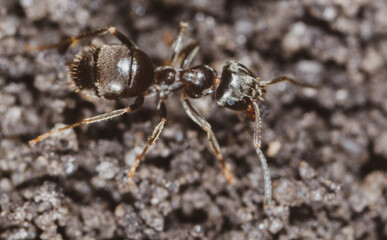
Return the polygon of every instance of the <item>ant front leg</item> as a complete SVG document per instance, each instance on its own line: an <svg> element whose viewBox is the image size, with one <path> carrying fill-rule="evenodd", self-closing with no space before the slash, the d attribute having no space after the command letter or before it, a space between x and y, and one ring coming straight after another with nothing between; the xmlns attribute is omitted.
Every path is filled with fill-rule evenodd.
<svg viewBox="0 0 387 240"><path fill-rule="evenodd" d="M137 156L135 162L128 172L128 183L130 183L137 168L147 152L152 145L156 142L160 135L162 131L167 120L167 113L165 104L164 100L160 100L159 104L158 105L158 110L161 117L161 121L155 127L153 131L151 136L148 139L147 143L142 152L142 153Z"/></svg>
<svg viewBox="0 0 387 240"><path fill-rule="evenodd" d="M211 128L211 126L204 118L204 117L199 114L193 107L185 94L183 94L181 100L184 108L188 116L207 133L207 137L212 151L219 161L221 165L223 173L225 177L230 183L230 184L234 184L234 178L230 170L226 165L225 161L222 154L221 153L219 145L217 140Z"/></svg>
<svg viewBox="0 0 387 240"><path fill-rule="evenodd" d="M137 48L135 44L128 38L118 30L114 27L109 27L107 28L101 29L81 34L77 36L69 38L63 40L58 43L51 44L41 45L36 46L26 45L26 50L38 50L36 51L47 49L51 49L55 48L60 50L61 51L65 51L69 48L73 46L78 42L84 40L94 37L103 35L110 34L116 37L125 45L129 48Z"/></svg>
<svg viewBox="0 0 387 240"><path fill-rule="evenodd" d="M252 100L252 104L254 109L255 115L254 141L254 146L262 167L264 179L264 208L268 207L270 203L272 195L272 186L271 182L270 171L268 166L267 161L261 149L261 134L260 136L261 128L261 120L259 107L257 101Z"/></svg>
<svg viewBox="0 0 387 240"><path fill-rule="evenodd" d="M130 112L135 110L142 106L142 105L144 101L144 97L142 96L138 97L134 103L128 107L125 108L112 111L113 112L103 114L89 118L86 118L81 121L78 122L59 129L55 129L41 135L36 138L29 141L29 145L32 146L41 141L47 138L52 135L62 132L68 129L74 128L84 124L89 124L102 121L105 120L111 119Z"/></svg>

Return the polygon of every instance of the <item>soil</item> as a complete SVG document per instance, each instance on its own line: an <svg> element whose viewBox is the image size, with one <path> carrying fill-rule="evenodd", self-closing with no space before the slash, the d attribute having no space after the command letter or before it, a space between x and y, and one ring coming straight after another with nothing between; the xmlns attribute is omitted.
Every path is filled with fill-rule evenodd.
<svg viewBox="0 0 387 240"><path fill-rule="evenodd" d="M387 2L383 0L327 1L318 0L276 1L199 0L195 1L161 0L156 1L60 0L1 0L0 8L0 239L314 239L387 239ZM185 42L200 40L201 48L194 64L209 64L220 73L225 62L234 59L244 64L263 80L269 80L284 74L304 82L323 85L319 90L302 88L286 83L269 86L261 104L263 151L267 158L273 182L273 206L263 210L263 175L253 144L253 124L245 113L220 108L211 96L193 100L195 107L208 119L221 146L222 152L236 179L236 184L232 186L223 177L219 164L209 148L206 134L187 117L176 94L167 101L168 121L158 142L149 152L134 176L134 184L129 187L125 184L127 172L159 120L155 99L149 99L142 108L128 115L99 123L80 127L49 138L32 147L27 142L52 128L127 106L134 100L104 101L75 92L69 80L68 65L76 53L87 48L91 42L81 42L64 53L56 50L26 51L25 46L52 43L84 32L114 25L150 56L156 66L162 65L170 50L170 43L176 35L180 21L189 22ZM118 42L114 37L104 36L92 40L93 45Z"/></svg>

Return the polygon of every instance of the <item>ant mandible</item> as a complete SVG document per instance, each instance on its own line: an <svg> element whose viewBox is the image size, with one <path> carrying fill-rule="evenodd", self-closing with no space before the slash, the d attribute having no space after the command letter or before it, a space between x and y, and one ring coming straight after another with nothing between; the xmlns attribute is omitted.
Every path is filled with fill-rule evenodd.
<svg viewBox="0 0 387 240"><path fill-rule="evenodd" d="M220 106L237 111L247 111L253 121L255 118L254 137L254 146L262 167L264 176L264 206L268 207L271 200L272 190L270 174L266 159L261 149L261 120L258 102L262 101L266 86L284 81L288 81L298 86L315 88L316 86L300 82L284 76L268 81L262 81L243 65L235 61L226 62L220 77L213 68L207 65L190 66L199 49L199 42L193 42L182 48L182 42L187 23L180 23L179 33L172 45L172 49L166 65L155 68L149 56L138 48L132 41L114 27L110 27L90 32L64 40L58 43L38 46L27 46L27 50L39 50L55 48L65 50L82 40L88 39L97 36L108 34L115 36L122 44L115 45L105 44L97 48L93 47L77 55L70 66L72 79L78 89L99 98L110 100L118 100L124 98L137 97L133 104L125 108L92 117L59 129L54 129L28 142L32 146L52 135L78 126L110 119L133 111L141 107L146 97L157 95L158 99L157 108L161 118L160 122L156 125L143 150L136 158L135 162L128 172L128 181L130 181L147 151L156 141L159 137L167 120L167 111L164 103L171 94L181 90L181 101L185 111L190 118L206 132L211 149L220 163L224 176L230 183L234 183L234 179L230 170L226 165L217 140L209 124L205 119L191 104L189 98L199 98L204 95L215 94L215 99Z"/></svg>

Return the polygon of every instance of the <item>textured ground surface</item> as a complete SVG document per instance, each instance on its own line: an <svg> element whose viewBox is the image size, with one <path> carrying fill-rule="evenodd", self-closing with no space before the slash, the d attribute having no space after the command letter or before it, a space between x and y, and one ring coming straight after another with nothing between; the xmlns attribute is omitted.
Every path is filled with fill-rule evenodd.
<svg viewBox="0 0 387 240"><path fill-rule="evenodd" d="M318 0L260 2L256 1L209 0L191 1L168 0L150 1L107 1L97 0L75 1L57 1L1 0L0 8L0 239L300 239L387 239L387 3L383 0L324 1ZM151 56L156 64L161 64L169 50L165 40L176 34L178 24L182 20L190 22L187 39L201 40L201 50L195 62L209 64L219 71L226 60L237 59L265 79L286 74L306 82L323 84L322 90L300 89L285 83L270 87L261 106L263 118L263 149L268 159L273 179L274 208L263 211L263 184L262 173L252 143L252 125L245 115L218 108L210 96L194 102L211 123L227 161L238 180L235 186L228 185L221 173L218 163L209 150L205 134L186 117L177 98L171 98L168 103L169 122L159 142L149 153L135 175L136 187L126 189L123 183L127 171L158 118L152 98L138 112L110 121L79 128L40 143L31 149L26 142L61 123L67 124L126 105L131 100L115 103L90 99L76 93L69 86L66 67L76 52L88 44L78 46L63 55L54 50L25 53L24 44L50 43L81 32L111 25L118 27ZM116 42L112 37L95 40Z"/></svg>

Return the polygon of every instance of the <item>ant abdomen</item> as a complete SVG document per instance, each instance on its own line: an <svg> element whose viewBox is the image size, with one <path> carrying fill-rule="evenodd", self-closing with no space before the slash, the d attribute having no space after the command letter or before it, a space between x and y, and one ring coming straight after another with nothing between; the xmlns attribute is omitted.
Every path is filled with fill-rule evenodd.
<svg viewBox="0 0 387 240"><path fill-rule="evenodd" d="M262 95L261 90L259 84L259 79L255 77L253 73L249 69L243 65L235 61L230 61L225 64L223 68L222 73L219 84L215 92L215 97L219 105L233 110L238 110L240 111L247 110L251 104L251 99L255 99Z"/></svg>
<svg viewBox="0 0 387 240"><path fill-rule="evenodd" d="M154 68L151 60L145 53L138 49L134 48L129 48L124 45L104 45L99 48L91 48L90 50L79 55L75 58L71 66L71 76L76 86L81 90L96 96L111 100L115 100L123 98L138 96L149 88L154 79Z"/></svg>

